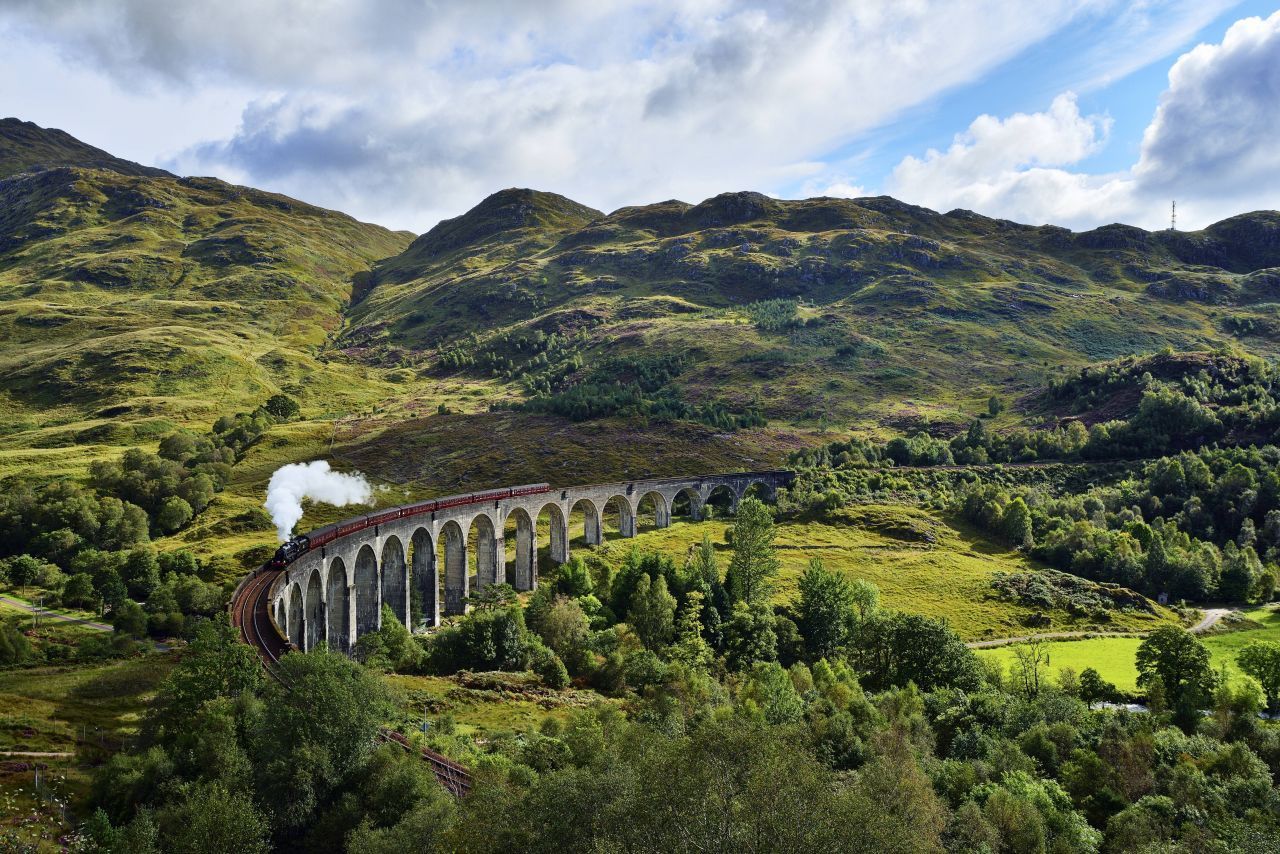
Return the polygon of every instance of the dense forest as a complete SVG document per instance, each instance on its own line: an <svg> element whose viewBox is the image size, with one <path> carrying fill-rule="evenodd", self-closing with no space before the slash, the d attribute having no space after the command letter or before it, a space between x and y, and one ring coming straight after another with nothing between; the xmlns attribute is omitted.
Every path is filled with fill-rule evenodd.
<svg viewBox="0 0 1280 854"><path fill-rule="evenodd" d="M771 512L748 498L733 521L731 558L723 568L705 541L682 566L659 555L633 552L619 572L598 561L571 560L522 607L508 588L489 588L457 624L427 639L411 636L387 611L380 631L362 638L355 661L324 651L286 656L281 666L288 690L264 677L251 650L223 622L204 622L148 713L138 747L103 766L94 785L84 844L103 851L554 851L826 850L1000 852L1271 851L1280 829L1280 794L1271 782L1280 765L1280 732L1256 716L1280 694L1280 647L1254 649L1241 658L1260 681L1232 684L1216 675L1199 640L1174 625L1151 632L1138 649L1139 678L1151 712L1131 713L1098 705L1118 695L1094 670L1051 674L1034 646L1009 673L983 664L943 622L885 610L873 585L855 582L815 561L801 578L797 601L780 608L766 604L775 566ZM395 745L378 746L378 727L398 714L379 671L451 673L463 670L513 673L532 669L549 688L592 685L600 699L534 732L499 736L482 745L461 735L447 716L433 720L426 742L467 762L476 777L472 794L457 802L436 784L425 764Z"/></svg>

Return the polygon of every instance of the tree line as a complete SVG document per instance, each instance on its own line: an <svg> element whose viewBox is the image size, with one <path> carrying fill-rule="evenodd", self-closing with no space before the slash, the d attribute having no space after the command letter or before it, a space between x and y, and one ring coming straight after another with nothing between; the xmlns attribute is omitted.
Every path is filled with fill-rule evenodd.
<svg viewBox="0 0 1280 854"><path fill-rule="evenodd" d="M225 593L213 580L235 570L224 557L201 560L185 549L157 551L151 541L181 530L209 506L230 477L232 467L268 428L299 415L298 404L286 395L276 395L252 412L220 417L206 434L180 429L161 438L156 453L130 447L117 460L92 462L86 484L62 478L35 487L25 482L7 482L0 496L0 583L20 590L38 587L46 605L109 611L116 627L129 637L183 634L188 618L207 618L225 605Z"/></svg>

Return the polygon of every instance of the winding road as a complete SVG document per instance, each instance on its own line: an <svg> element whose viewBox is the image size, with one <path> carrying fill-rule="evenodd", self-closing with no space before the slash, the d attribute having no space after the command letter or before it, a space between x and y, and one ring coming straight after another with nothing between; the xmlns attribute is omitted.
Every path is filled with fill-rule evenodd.
<svg viewBox="0 0 1280 854"><path fill-rule="evenodd" d="M41 607L10 596L0 595L0 602L39 616L56 621L80 624L101 631L112 631L113 627L107 624L75 617L50 610Z"/></svg>

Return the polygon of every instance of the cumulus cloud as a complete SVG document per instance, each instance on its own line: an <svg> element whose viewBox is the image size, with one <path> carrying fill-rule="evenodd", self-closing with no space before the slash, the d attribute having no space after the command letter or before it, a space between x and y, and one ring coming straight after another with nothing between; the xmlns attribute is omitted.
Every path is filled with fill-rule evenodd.
<svg viewBox="0 0 1280 854"><path fill-rule="evenodd" d="M1117 220L1156 228L1166 225L1169 200L1177 198L1182 224L1197 228L1227 216L1261 206L1275 207L1280 194L1280 149L1274 142L1280 132L1280 11L1267 19L1251 18L1234 23L1220 44L1199 46L1180 57L1169 72L1169 83L1144 134L1139 158L1131 168L1119 174L1096 174L1066 168L1080 163L1105 143L1110 121L1104 116L1081 116L1073 94L1060 95L1046 112L998 118L979 116L946 152L930 151L920 158L908 156L891 172L887 190L910 201L944 210L959 206L1014 220L1090 227Z"/></svg>
<svg viewBox="0 0 1280 854"><path fill-rule="evenodd" d="M633 0L615 5L573 0L534 4L505 0L462 4L409 0L386 3L228 0L211 6L148 0L72 0L57 4L12 0L0 15L129 86L189 87L194 94L214 83L253 92L236 129L188 148L166 164L177 171L225 175L393 224L424 230L440 217L457 214L497 188L511 185L544 187L605 209L675 196L695 200L728 189L776 190L789 183L801 165L953 86L972 81L1098 4L1056 0L1031 5L1013 0L977 0L963 8L937 0L808 0L798 3L734 3L727 0Z"/></svg>
<svg viewBox="0 0 1280 854"><path fill-rule="evenodd" d="M164 128L161 164L183 173L212 174L286 193L394 226L423 230L470 207L495 189L513 185L555 190L602 209L675 197L694 201L730 189L861 194L856 155L842 163L823 162L911 109L985 76L1013 57L1067 30L1084 43L1066 49L1072 86L1100 86L1165 53L1220 12L1225 0L1046 0L1042 2L901 0L627 0L606 4L583 0L445 2L441 0L273 0L223 0L215 4L174 3L169 0L8 0L0 5L0 38L8 45L43 45L79 68L115 82L122 93L155 92L157 125L171 124L172 103L184 92L210 116L177 145L178 130ZM1042 114L978 119L951 149L906 161L893 179L905 191L927 190L940 203L951 197L1032 218L1065 219L1039 203L1058 193L1068 218L1085 215L1099 195L1121 199L1130 185L1067 170L1106 138L1106 117L1082 116L1066 96ZM1189 148L1149 145L1152 174L1166 173ZM1224 50L1245 65L1247 51L1229 39L1196 62L1221 69ZM1189 98L1196 80L1216 92L1221 86L1190 62L1183 82L1170 84ZM1173 102L1161 107L1163 123L1186 126ZM1266 36L1256 36L1255 58L1267 56ZM1240 170L1243 186L1261 162ZM11 69L0 55L0 80Z"/></svg>
<svg viewBox="0 0 1280 854"><path fill-rule="evenodd" d="M1169 73L1169 85L1144 136L1141 156L1134 175L1147 188L1183 191L1195 196L1236 195L1254 190L1257 181L1269 179L1269 187L1280 187L1280 82L1280 11L1265 19L1249 18L1232 25L1221 44L1201 45L1179 58Z"/></svg>
<svg viewBox="0 0 1280 854"><path fill-rule="evenodd" d="M1087 196L1096 189L1091 181L1056 168L1077 163L1104 145L1112 122L1106 116L1082 116L1074 93L1057 96L1048 111L1030 114L1018 113L1003 120L986 114L975 119L945 152L930 150L921 158L907 156L896 166L888 182L889 192L923 205L941 209L964 207L981 211L998 210L1007 218L1033 221L1043 213L1044 199L1053 198L1056 217L1072 217L1082 189Z"/></svg>

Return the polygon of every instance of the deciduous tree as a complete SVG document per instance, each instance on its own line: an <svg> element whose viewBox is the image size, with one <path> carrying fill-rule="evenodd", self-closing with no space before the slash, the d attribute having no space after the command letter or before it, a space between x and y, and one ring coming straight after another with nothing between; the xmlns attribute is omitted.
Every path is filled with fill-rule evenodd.
<svg viewBox="0 0 1280 854"><path fill-rule="evenodd" d="M809 659L834 658L839 655L847 644L855 607L854 592L845 576L838 572L826 570L820 558L813 558L799 580L799 600L796 607L798 625L804 640Z"/></svg>
<svg viewBox="0 0 1280 854"><path fill-rule="evenodd" d="M1273 713L1280 712L1280 644L1272 641L1256 641L1248 644L1240 650L1236 659L1241 670L1256 679L1265 693L1268 709Z"/></svg>
<svg viewBox="0 0 1280 854"><path fill-rule="evenodd" d="M1211 668L1209 652L1194 636L1179 627L1166 626L1153 631L1139 646L1136 656L1136 663L1139 673L1137 681L1140 687L1148 687L1158 680L1168 701L1184 728L1193 726L1199 710L1209 702L1217 680Z"/></svg>

